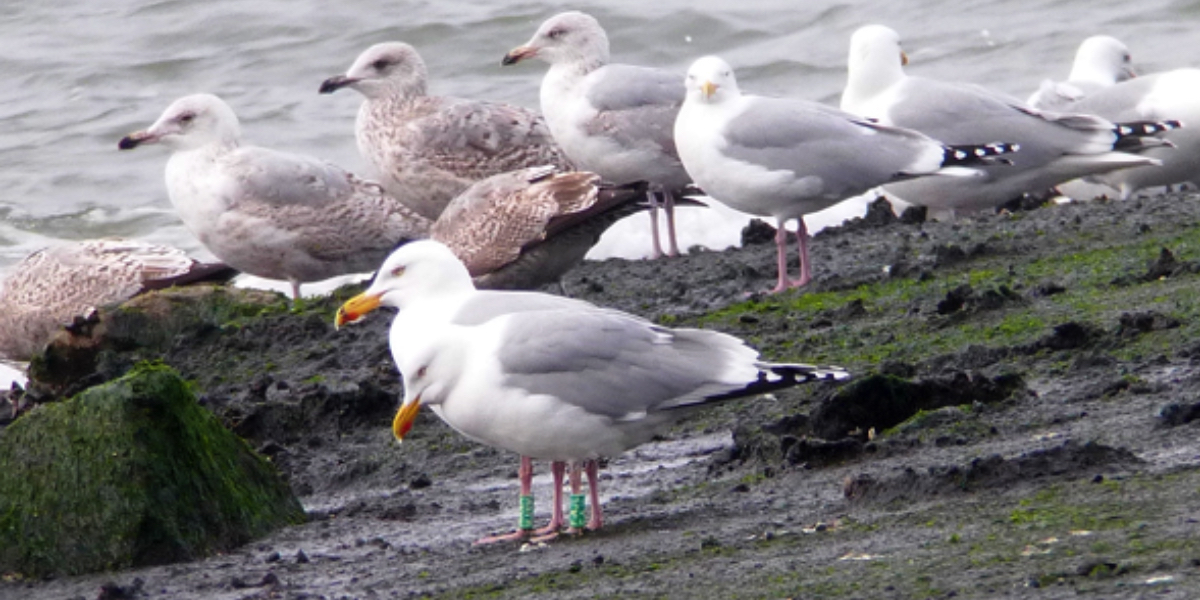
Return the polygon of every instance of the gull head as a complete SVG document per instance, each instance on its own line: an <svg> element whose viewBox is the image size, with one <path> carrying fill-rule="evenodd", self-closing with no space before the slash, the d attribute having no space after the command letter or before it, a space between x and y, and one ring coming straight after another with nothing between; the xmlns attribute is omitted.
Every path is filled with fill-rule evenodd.
<svg viewBox="0 0 1200 600"><path fill-rule="evenodd" d="M856 30L851 37L848 63L851 74L857 71L902 72L902 67L908 64L908 58L902 49L899 34L894 30L882 25L867 25Z"/></svg>
<svg viewBox="0 0 1200 600"><path fill-rule="evenodd" d="M695 61L688 70L685 80L688 101L696 101L713 104L719 103L729 98L738 97L740 93L734 73L729 64L717 56L705 56Z"/></svg>
<svg viewBox="0 0 1200 600"><path fill-rule="evenodd" d="M117 146L124 151L145 144L160 143L174 150L188 150L216 143L236 145L240 137L240 125L235 113L224 101L212 94L196 94L180 98L169 105L156 122L147 129L133 133L121 139Z"/></svg>
<svg viewBox="0 0 1200 600"><path fill-rule="evenodd" d="M404 351L395 357L404 383L404 398L394 418L392 428L394 436L400 442L411 430L421 405L440 405L446 398L454 383L459 380L464 359L462 345L454 343L452 333L447 333L455 327L447 324L447 329L437 332L429 331L406 339Z"/></svg>
<svg viewBox="0 0 1200 600"><path fill-rule="evenodd" d="M402 310L418 300L438 298L472 292L474 288L469 271L445 244L431 240L420 240L403 244L386 259L376 274L370 286L363 292L344 303L335 316L335 328L355 321L382 306L394 307Z"/></svg>
<svg viewBox="0 0 1200 600"><path fill-rule="evenodd" d="M590 69L606 64L609 59L609 42L604 30L595 18L578 10L558 14L545 21L526 44L513 49L502 60L502 65L511 65L529 58L539 58L553 64L582 64Z"/></svg>
<svg viewBox="0 0 1200 600"><path fill-rule="evenodd" d="M319 89L320 94L329 94L347 86L358 91L368 98L373 98L394 95L411 96L426 95L427 70L424 61L412 46L401 42L387 42L371 46L360 54L346 73L325 79Z"/></svg>
<svg viewBox="0 0 1200 600"><path fill-rule="evenodd" d="M1125 44L1113 37L1098 34L1083 41L1077 51L1068 81L1075 82L1088 82L1103 85L1111 85L1135 77L1130 51Z"/></svg>

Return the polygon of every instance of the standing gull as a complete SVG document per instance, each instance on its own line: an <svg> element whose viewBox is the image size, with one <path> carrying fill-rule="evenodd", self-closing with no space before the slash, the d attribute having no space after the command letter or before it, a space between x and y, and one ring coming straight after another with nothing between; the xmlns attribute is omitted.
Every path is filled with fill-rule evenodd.
<svg viewBox="0 0 1200 600"><path fill-rule="evenodd" d="M889 185L885 189L909 202L945 210L974 210L996 207L1030 192L1040 192L1068 180L1125 167L1158 164L1156 159L1131 153L1165 144L1152 136L1179 125L1171 122L1114 123L1091 115L1042 113L1018 101L977 86L948 83L906 75L903 68L907 61L895 31L877 24L858 29L851 38L849 57L849 78L840 103L842 109L886 124L914 129L949 144L975 144L1000 139L1020 145L1021 150L1011 158L1011 165L983 167L983 178L927 178Z"/></svg>
<svg viewBox="0 0 1200 600"><path fill-rule="evenodd" d="M385 194L380 187L334 165L310 157L242 144L238 118L226 103L212 94L197 94L178 99L170 105L151 127L122 138L118 147L124 151L144 144L161 143L173 151L166 167L166 182L170 198L183 222L216 257L240 271L270 279L284 279L290 281L294 300L300 297L300 284L346 274L371 271L401 241L426 237L430 222Z"/></svg>
<svg viewBox="0 0 1200 600"><path fill-rule="evenodd" d="M624 183L641 180L649 181L664 199L668 236L668 255L678 255L673 206L691 180L680 161L671 129L684 97L677 75L657 69L609 63L609 42L604 30L594 18L582 12L564 12L545 21L526 44L510 51L502 61L506 66L534 56L551 63L540 89L541 108L554 137L568 155L580 168L597 173L606 181ZM652 210L653 257L663 255L658 229L656 212Z"/></svg>
<svg viewBox="0 0 1200 600"><path fill-rule="evenodd" d="M430 405L448 425L474 440L522 455L521 484L522 496L530 491L529 459L588 461L618 454L643 443L693 409L720 401L755 395L811 381L847 378L845 371L835 367L765 363L739 339L713 331L665 328L628 314L579 301L537 293L475 291L465 268L447 248L430 240L402 246L385 261L371 287L345 304L337 317L339 325L383 305L401 308L392 326L389 343L405 384L405 397L393 423L394 434L401 439L409 432L420 405ZM602 523L594 468L588 468L594 527Z"/></svg>
<svg viewBox="0 0 1200 600"><path fill-rule="evenodd" d="M27 360L42 349L56 331L76 318L85 317L99 307L125 301L142 292L204 280L227 280L235 273L223 264L200 263L188 257L182 250L133 240L107 238L82 241L38 251L23 259L0 284L0 359Z"/></svg>
<svg viewBox="0 0 1200 600"><path fill-rule="evenodd" d="M1073 110L1069 105L1096 91L1136 77L1132 65L1130 52L1125 44L1115 38L1103 34L1087 38L1081 43L1075 56L1072 68L1066 81L1044 80L1037 91L1032 94L1027 102L1036 109L1048 111L1064 111Z"/></svg>
<svg viewBox="0 0 1200 600"><path fill-rule="evenodd" d="M477 287L483 289L530 289L558 281L570 269L579 263L605 230L619 219L647 208L644 201L646 188L644 183L613 186L601 183L597 175L585 172L557 173L555 167L534 167L493 176L474 184L452 201L431 228L430 237L447 245L467 267Z"/></svg>
<svg viewBox="0 0 1200 600"><path fill-rule="evenodd" d="M981 165L997 160L988 157L1014 150L1002 142L983 146L950 147L917 132L879 125L823 105L801 100L770 98L741 94L731 67L717 56L699 58L689 69L686 80L687 97L674 128L684 165L693 178L712 198L744 212L776 218L778 277L773 292L804 285L812 278L804 216L885 183L923 175L940 174L969 179L977 176L977 171L954 165ZM796 219L801 273L799 279L790 280L787 271L787 222Z"/></svg>
<svg viewBox="0 0 1200 600"><path fill-rule="evenodd" d="M1164 133L1162 137L1174 147L1150 148L1142 154L1160 161L1160 166L1135 167L1108 172L1089 178L1114 188L1122 199L1128 198L1137 190L1149 187L1200 181L1200 127L1193 126L1200 123L1200 69L1183 68L1139 77L1097 90L1077 101L1067 105L1067 109L1118 121L1137 120L1171 120L1180 122L1186 126Z"/></svg>
<svg viewBox="0 0 1200 600"><path fill-rule="evenodd" d="M541 117L531 110L505 104L427 95L427 69L419 54L408 43L392 42L373 45L362 53L344 75L330 77L319 88L324 95L348 86L366 97L358 112L355 131L360 154L374 167L386 191L430 220L436 219L452 198L477 181L496 174L534 166L549 165L570 171L571 163L557 145Z"/></svg>

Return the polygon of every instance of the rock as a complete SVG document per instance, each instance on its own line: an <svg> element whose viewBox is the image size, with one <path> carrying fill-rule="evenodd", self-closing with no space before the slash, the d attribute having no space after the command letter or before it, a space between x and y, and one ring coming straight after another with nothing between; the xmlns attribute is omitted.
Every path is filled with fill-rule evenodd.
<svg viewBox="0 0 1200 600"><path fill-rule="evenodd" d="M121 379L88 390L67 401L41 406L7 427L0 443L0 531L0 571L34 576L69 575L194 559L233 548L284 525L304 521L303 509L274 467L253 452L248 445L219 424L215 417L198 405L188 385L168 366L142 363Z"/></svg>

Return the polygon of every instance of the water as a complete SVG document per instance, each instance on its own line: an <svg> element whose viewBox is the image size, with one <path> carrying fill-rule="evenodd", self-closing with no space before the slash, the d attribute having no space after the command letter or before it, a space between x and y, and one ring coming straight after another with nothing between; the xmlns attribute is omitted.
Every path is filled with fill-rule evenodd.
<svg viewBox="0 0 1200 600"><path fill-rule="evenodd" d="M903 35L912 73L981 83L1024 98L1045 76L1064 77L1078 41L1099 32L1126 40L1143 72L1200 63L1195 31L1200 2L1176 0L1116 1L1040 0L969 3L934 0L901 3L879 0L857 3L772 1L704 3L678 0L612 2L569 6L538 0L482 7L458 0L407 2L282 0L192 2L181 0L108 0L103 3L8 2L0 12L0 150L0 274L29 252L58 240L120 235L173 244L201 256L206 254L173 214L161 179L167 152L155 146L119 153L116 140L151 123L173 98L203 90L223 96L241 117L246 139L252 143L315 155L363 173L352 135L358 96L349 90L325 97L315 91L325 77L342 72L365 46L385 40L404 40L415 45L428 62L434 93L499 100L537 107L537 88L546 66L536 61L502 69L498 60L510 48L525 41L544 18L571 7L591 11L610 32L614 60L684 70L696 56L717 52L736 66L742 89L757 93L796 96L836 104L844 79L846 44L854 28L873 21L890 25Z"/></svg>

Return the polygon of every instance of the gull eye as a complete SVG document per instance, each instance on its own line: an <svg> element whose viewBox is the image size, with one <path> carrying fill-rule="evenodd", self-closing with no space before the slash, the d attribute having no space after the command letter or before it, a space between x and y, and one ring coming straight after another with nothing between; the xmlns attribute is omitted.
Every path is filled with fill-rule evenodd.
<svg viewBox="0 0 1200 600"><path fill-rule="evenodd" d="M547 35L550 39L557 39L564 35L565 30L560 28L555 28L548 32Z"/></svg>
<svg viewBox="0 0 1200 600"><path fill-rule="evenodd" d="M423 366L418 369L418 370L416 374L416 378L419 379L425 377L427 370L427 366Z"/></svg>
<svg viewBox="0 0 1200 600"><path fill-rule="evenodd" d="M391 276L395 277L399 277L403 275L406 269L406 266L400 266L395 268L390 272Z"/></svg>
<svg viewBox="0 0 1200 600"><path fill-rule="evenodd" d="M178 118L178 122L185 124L191 123L195 119L196 113L188 112L181 114Z"/></svg>
<svg viewBox="0 0 1200 600"><path fill-rule="evenodd" d="M371 67L376 70L381 71L387 68L390 64L388 60L383 58L380 58L371 63Z"/></svg>

